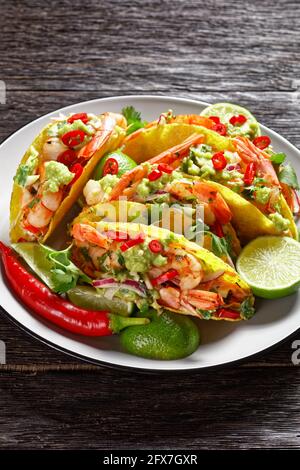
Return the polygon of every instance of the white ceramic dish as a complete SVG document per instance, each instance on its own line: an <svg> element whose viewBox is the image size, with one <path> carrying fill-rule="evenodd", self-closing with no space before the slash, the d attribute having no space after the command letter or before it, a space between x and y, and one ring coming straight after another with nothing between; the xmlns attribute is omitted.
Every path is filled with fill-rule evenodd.
<svg viewBox="0 0 300 470"><path fill-rule="evenodd" d="M31 314L16 300L6 285L0 274L0 304L12 320L29 333L53 347L90 362L112 366L120 366L155 371L163 371L201 369L224 365L244 359L274 346L296 332L300 327L300 295L296 294L287 298L271 301L257 300L257 315L249 321L236 324L221 322L201 322L202 346L191 356L177 361L157 361L144 359L129 355L120 350L117 337L90 339L69 334ZM162 112L172 108L176 114L199 113L208 104L191 100L168 97L136 95L130 96L101 99L75 104L46 115L23 127L3 142L0 148L0 185L1 189L0 210L0 239L8 243L9 215L9 203L13 177L21 157L34 138L49 121L49 118L61 112L92 112L96 114L106 111L120 112L124 106L132 105L141 112L145 120L153 120ZM300 152L287 141L276 133L262 126L262 133L271 136L275 150L285 152L299 175L300 173Z"/></svg>

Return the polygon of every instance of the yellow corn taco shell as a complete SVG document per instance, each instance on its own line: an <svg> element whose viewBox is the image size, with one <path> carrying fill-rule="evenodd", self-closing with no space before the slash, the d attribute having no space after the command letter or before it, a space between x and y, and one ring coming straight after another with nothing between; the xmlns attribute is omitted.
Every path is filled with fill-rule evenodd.
<svg viewBox="0 0 300 470"><path fill-rule="evenodd" d="M190 218L183 218L183 214L167 206L156 211L156 207L148 203L145 204L126 200L117 200L115 201L100 203L90 207L85 207L79 215L74 220L71 224L90 222L118 222L139 223L147 225L153 225L170 230L173 232L181 234L187 234L194 221ZM229 223L223 226L224 233L230 240L233 256L237 257L241 250L240 243L235 231L231 224ZM200 246L203 245L208 251L213 251L212 244L212 237L204 235L200 242ZM221 258L228 263L228 257L222 254ZM184 230L179 232L177 229ZM165 219L161 220L164 215Z"/></svg>
<svg viewBox="0 0 300 470"><path fill-rule="evenodd" d="M235 151L230 138L223 137L213 131L200 126L173 123L155 127L136 134L136 137L124 144L123 151L138 162L141 162L153 157L182 142L193 133L203 134L205 143L212 146L217 151L230 150ZM218 183L210 181L210 184L214 185L224 198L231 210L233 215L232 223L242 243L246 243L252 239L262 235L278 235L279 233L274 223L249 201L226 187ZM281 197L281 215L290 221L290 227L288 235L297 240L298 234L293 215L283 195Z"/></svg>
<svg viewBox="0 0 300 470"><path fill-rule="evenodd" d="M38 240L44 243L61 221L66 214L77 200L82 192L84 186L91 176L96 166L103 155L110 151L114 150L120 146L125 135L125 130L117 126L112 132L107 131L100 147L95 152L85 165L84 170L79 179L75 182L67 196L63 200L53 217L48 227L47 232ZM10 207L10 238L12 243L15 243L22 239L28 240L28 233L21 227L22 208L21 204L23 191L23 187L14 182L12 193ZM49 138L48 131L55 123L49 123L35 139L22 158L20 165L25 164L29 157L31 152L31 145L40 154L47 139Z"/></svg>
<svg viewBox="0 0 300 470"><path fill-rule="evenodd" d="M132 138L126 141L122 149L122 151L133 159L138 163L141 163L182 142L193 134L199 134L204 136L207 144L215 147L219 150L232 150L234 149L231 141L215 132L201 126L185 124L174 123L172 124L160 125L147 129L142 129L135 134L132 134Z"/></svg>
<svg viewBox="0 0 300 470"><path fill-rule="evenodd" d="M267 217L256 207L250 202L245 199L228 188L218 183L210 181L210 184L215 187L227 203L232 213L232 223L236 230L238 236L243 244L259 236L268 235L280 235L274 223ZM297 240L297 229L291 212L284 197L281 195L280 203L282 216L286 218L290 221L290 229L288 235Z"/></svg>
<svg viewBox="0 0 300 470"><path fill-rule="evenodd" d="M223 281L228 284L232 285L232 291L237 286L243 293L243 300L239 303L235 302L234 308L237 310L241 307L241 303L246 301L250 308L254 305L254 299L250 287L239 276L234 269L212 253L193 242L189 241L181 235L174 234L168 230L153 225L147 226L143 224L114 222L90 222L85 218L80 221L94 228L101 233L108 231L115 231L123 233L128 233L131 238L141 233L152 239L163 241L172 237L172 244L177 247L195 256L201 263L201 265L205 267L205 271L209 273L223 272L219 278L219 282ZM247 314L242 310L239 318L235 318L234 321L248 319ZM216 314L210 318L217 320L225 319L230 321L234 319L220 317ZM183 310L170 309L175 312L183 314L191 314ZM79 217L76 222L80 222ZM229 304L228 308L232 307Z"/></svg>
<svg viewBox="0 0 300 470"><path fill-rule="evenodd" d="M94 206L84 208L80 214L73 220L72 225L77 223L104 222L122 222L129 223L138 221L140 223L147 225L148 223L148 207L144 204L123 200L125 201L115 201L100 203Z"/></svg>

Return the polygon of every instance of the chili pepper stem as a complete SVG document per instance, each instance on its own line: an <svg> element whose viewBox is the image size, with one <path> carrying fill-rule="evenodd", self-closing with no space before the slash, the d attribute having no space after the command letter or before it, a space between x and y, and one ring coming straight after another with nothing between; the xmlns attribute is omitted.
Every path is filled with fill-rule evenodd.
<svg viewBox="0 0 300 470"><path fill-rule="evenodd" d="M141 325L145 325L149 323L151 321L147 318L123 317L118 315L113 314L109 314L110 323L109 326L113 333L118 333L125 328L131 326Z"/></svg>

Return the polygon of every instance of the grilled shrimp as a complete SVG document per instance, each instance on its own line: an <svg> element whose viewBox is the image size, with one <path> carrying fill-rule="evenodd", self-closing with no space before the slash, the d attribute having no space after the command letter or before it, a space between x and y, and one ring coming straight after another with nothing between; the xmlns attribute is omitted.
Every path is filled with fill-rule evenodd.
<svg viewBox="0 0 300 470"><path fill-rule="evenodd" d="M164 163L169 165L174 168L178 167L184 157L188 152L191 146L199 144L203 142L203 136L197 134L193 134L182 143L171 148L154 157L147 162L147 165L143 164L139 165L130 171L125 173L121 178L117 185L115 186L110 194L110 200L115 200L122 196L132 197L135 191L137 186L145 176L147 176L149 165Z"/></svg>
<svg viewBox="0 0 300 470"><path fill-rule="evenodd" d="M280 186L278 178L269 156L267 153L257 147L247 138L242 136L241 136L237 136L233 141L237 151L239 155L242 159L245 164L251 163L252 162L256 164L256 169L258 176L262 177L271 184L276 186Z"/></svg>
<svg viewBox="0 0 300 470"><path fill-rule="evenodd" d="M50 137L45 143L43 146L42 150L42 154L45 161L50 161L52 160L57 161L58 157L65 151L68 149L62 142L60 138L56 137Z"/></svg>
<svg viewBox="0 0 300 470"><path fill-rule="evenodd" d="M87 224L77 223L73 225L71 232L72 237L77 241L82 242L87 242L105 249L109 248L109 242L107 238L100 233L93 227Z"/></svg>
<svg viewBox="0 0 300 470"><path fill-rule="evenodd" d="M187 313L196 316L202 316L197 311L197 309L204 310L215 310L220 307L224 304L222 297L218 293L194 289L187 290L181 291L177 288L173 287L164 287L159 290L160 298L160 303L165 306L171 308L175 310L180 310L184 309Z"/></svg>
<svg viewBox="0 0 300 470"><path fill-rule="evenodd" d="M200 284L203 277L203 271L201 263L192 255L188 253L181 249L173 249L169 247L167 255L168 260L166 264L160 268L154 266L149 272L150 278L154 278L165 272L169 271L171 269L175 269L178 273L178 279L176 278L181 289L192 289Z"/></svg>
<svg viewBox="0 0 300 470"><path fill-rule="evenodd" d="M213 225L217 219L220 224L225 224L229 223L232 217L231 211L222 196L207 182L197 182L189 183L177 181L174 181L167 186L167 191L172 195L181 199L188 199L192 197L196 198L197 202L203 204L205 220L208 225Z"/></svg>

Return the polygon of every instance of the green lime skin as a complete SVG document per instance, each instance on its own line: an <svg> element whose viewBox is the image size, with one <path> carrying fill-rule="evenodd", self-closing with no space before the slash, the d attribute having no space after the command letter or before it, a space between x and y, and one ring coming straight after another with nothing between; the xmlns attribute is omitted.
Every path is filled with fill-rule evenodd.
<svg viewBox="0 0 300 470"><path fill-rule="evenodd" d="M256 119L249 110L236 104L226 103L217 103L209 106L202 111L201 115L208 117L213 116L218 116L221 120L222 123L228 125L227 131L228 135L234 137L238 135L243 135L251 139L253 139L261 134L260 128L259 124ZM241 115L246 116L247 120L243 125L239 126L233 126L229 124L230 118L234 116Z"/></svg>
<svg viewBox="0 0 300 470"><path fill-rule="evenodd" d="M249 285L256 296L268 299L276 299L290 295L296 292L300 286L300 246L299 242L289 237L271 236L262 236L253 240L247 245L243 249L238 258L236 265L237 270L240 275Z"/></svg>
<svg viewBox="0 0 300 470"><path fill-rule="evenodd" d="M101 159L96 168L94 172L93 179L98 180L100 180L104 175L103 176L103 171L105 164L109 158L113 158L118 162L119 170L117 174L117 176L122 176L123 174L137 166L135 162L130 157L125 154L120 150L116 150L106 155Z"/></svg>
<svg viewBox="0 0 300 470"><path fill-rule="evenodd" d="M200 343L200 335L197 327L193 320L186 316L166 311L159 315L154 310L148 315L152 322L147 325L129 327L121 333L120 340L123 347L128 353L150 359L163 360L174 360L186 357L192 354L198 347Z"/></svg>
<svg viewBox="0 0 300 470"><path fill-rule="evenodd" d="M86 286L77 286L74 288L69 290L67 294L70 301L74 304L80 307L92 310L101 311L108 311L115 314L128 317L133 313L135 309L135 305L133 302L120 299L119 298L109 299L103 296L103 294L92 287Z"/></svg>

